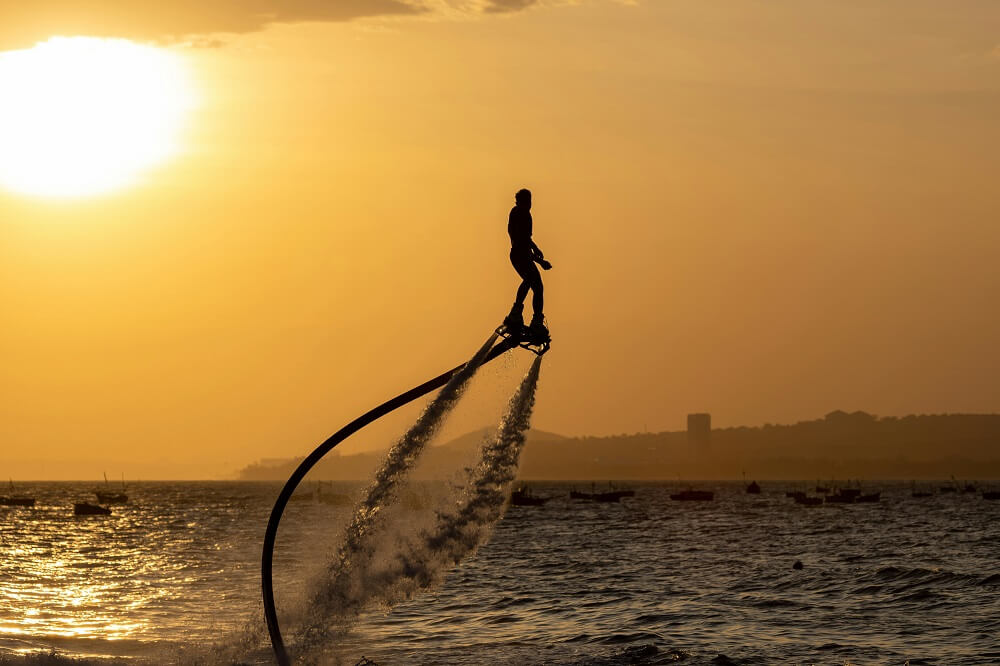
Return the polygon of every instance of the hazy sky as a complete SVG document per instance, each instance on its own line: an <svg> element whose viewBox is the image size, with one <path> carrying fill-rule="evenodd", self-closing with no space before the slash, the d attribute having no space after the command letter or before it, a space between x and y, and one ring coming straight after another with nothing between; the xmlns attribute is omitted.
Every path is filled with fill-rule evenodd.
<svg viewBox="0 0 1000 666"><path fill-rule="evenodd" d="M431 2L273 2L166 3L154 12L146 2L0 2L0 50L25 47L59 33L153 40L183 56L199 90L180 154L137 186L93 199L55 201L0 192L0 475L98 478L103 469L132 476L218 476L260 457L301 455L362 410L464 360L504 317L518 282L507 260L506 216L517 188L535 192L535 238L555 267L543 275L553 347L543 366L534 426L570 435L682 429L688 411L710 411L719 426L811 419L835 408L883 413L997 411L1000 394L1000 270L1000 2L851 1ZM521 358L491 373L454 429L478 427L496 416L529 360ZM385 445L395 432L387 426L351 447Z"/></svg>

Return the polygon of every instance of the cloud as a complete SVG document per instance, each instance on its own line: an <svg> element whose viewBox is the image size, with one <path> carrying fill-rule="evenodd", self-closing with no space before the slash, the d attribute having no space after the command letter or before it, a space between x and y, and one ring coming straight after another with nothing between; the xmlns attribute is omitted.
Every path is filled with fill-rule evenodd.
<svg viewBox="0 0 1000 666"><path fill-rule="evenodd" d="M524 10L535 4L538 0L489 0L484 9L486 13L510 13Z"/></svg>
<svg viewBox="0 0 1000 666"><path fill-rule="evenodd" d="M123 38L140 41L199 43L202 36L224 33L245 33L260 30L273 23L318 22L340 22L369 17L386 16L409 16L427 14L432 10L418 0L159 0L155 2L142 2L135 0L0 0L0 50L24 48L55 35L76 35Z"/></svg>

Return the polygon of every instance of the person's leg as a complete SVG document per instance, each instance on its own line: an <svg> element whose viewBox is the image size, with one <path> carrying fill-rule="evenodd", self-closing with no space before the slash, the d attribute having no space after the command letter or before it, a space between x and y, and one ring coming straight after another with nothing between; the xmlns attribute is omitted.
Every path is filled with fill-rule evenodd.
<svg viewBox="0 0 1000 666"><path fill-rule="evenodd" d="M523 305L528 293L530 286L527 280L523 280L518 287L516 294L515 305Z"/></svg>
<svg viewBox="0 0 1000 666"><path fill-rule="evenodd" d="M524 281L529 287L533 294L532 304L533 308L533 315L530 327L539 333L544 328L543 319L543 286L540 273L533 261L531 263L523 267L523 275Z"/></svg>
<svg viewBox="0 0 1000 666"><path fill-rule="evenodd" d="M503 322L507 329L512 331L519 330L524 327L523 316L523 303L527 294L528 288L526 283L523 282L518 288L516 300L511 309L509 314L505 318Z"/></svg>
<svg viewBox="0 0 1000 666"><path fill-rule="evenodd" d="M533 297L532 306L533 304L533 319L541 320L543 311L543 285L540 275L537 275L537 268L536 271L537 278L531 286Z"/></svg>
<svg viewBox="0 0 1000 666"><path fill-rule="evenodd" d="M523 327L523 304L532 285L533 276L532 269L537 274L530 253L512 249L510 255L510 261L515 270L522 280L517 289L515 302L510 313L505 321L508 326Z"/></svg>

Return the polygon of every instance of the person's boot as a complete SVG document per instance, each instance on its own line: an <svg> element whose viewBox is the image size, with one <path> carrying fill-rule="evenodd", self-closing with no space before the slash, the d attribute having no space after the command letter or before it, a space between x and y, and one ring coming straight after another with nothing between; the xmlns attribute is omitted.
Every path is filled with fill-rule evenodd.
<svg viewBox="0 0 1000 666"><path fill-rule="evenodd" d="M524 326L523 319L523 304L519 303L515 303L510 312L504 320L503 324L510 333L519 333Z"/></svg>
<svg viewBox="0 0 1000 666"><path fill-rule="evenodd" d="M549 341L549 333L547 328L544 323L544 317L539 313L534 314L530 325L528 328L528 336L533 340L541 342Z"/></svg>

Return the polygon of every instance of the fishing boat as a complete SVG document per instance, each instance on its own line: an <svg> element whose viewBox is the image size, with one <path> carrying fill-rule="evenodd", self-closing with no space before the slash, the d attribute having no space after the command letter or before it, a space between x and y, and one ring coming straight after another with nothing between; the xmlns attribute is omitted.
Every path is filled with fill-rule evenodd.
<svg viewBox="0 0 1000 666"><path fill-rule="evenodd" d="M592 492L588 493L574 490L570 491L570 498L575 499L605 503L618 503L623 497L633 497L636 491L629 489L614 489L613 485L609 483L611 490L604 492L596 492L596 484L592 484Z"/></svg>
<svg viewBox="0 0 1000 666"><path fill-rule="evenodd" d="M35 499L33 498L20 496L12 497L2 496L4 497L0 497L0 506L34 507L35 503Z"/></svg>
<svg viewBox="0 0 1000 666"><path fill-rule="evenodd" d="M745 486L745 493L757 495L761 494L761 488L759 484L754 479L750 484L746 484L746 474L744 470L742 473L742 479Z"/></svg>
<svg viewBox="0 0 1000 666"><path fill-rule="evenodd" d="M89 515L111 515L111 510L105 507L84 502L79 502L74 504L74 515L78 516Z"/></svg>
<svg viewBox="0 0 1000 666"><path fill-rule="evenodd" d="M855 499L855 503L877 503L880 501L881 491L869 494L859 494Z"/></svg>
<svg viewBox="0 0 1000 666"><path fill-rule="evenodd" d="M94 493L97 499L100 504L123 504L128 502L128 495L124 492L125 488L124 475L122 475L122 492L117 492L109 490L95 490ZM105 472L104 477L106 489L109 483Z"/></svg>
<svg viewBox="0 0 1000 666"><path fill-rule="evenodd" d="M855 492L856 489L839 489L838 491L826 496L824 501L827 503L846 504L853 504L860 493L860 491Z"/></svg>
<svg viewBox="0 0 1000 666"><path fill-rule="evenodd" d="M613 483L609 482L608 484L609 490L599 494L612 498L607 501L618 501L623 498L628 497L634 497L636 493L634 489L628 489L616 488ZM616 495L617 499L613 499Z"/></svg>
<svg viewBox="0 0 1000 666"><path fill-rule="evenodd" d="M0 497L0 506L34 507L35 503L35 498L21 495L12 495L10 496L4 496ZM11 491L14 491L14 487L12 479L10 479L10 487Z"/></svg>
<svg viewBox="0 0 1000 666"><path fill-rule="evenodd" d="M511 505L516 506L541 506L551 499L551 497L542 497L533 495L527 487L522 486L512 492L510 500Z"/></svg>
<svg viewBox="0 0 1000 666"><path fill-rule="evenodd" d="M571 499L575 499L605 503L616 503L620 502L622 496L619 492L593 493L580 492L573 490L570 494Z"/></svg>
<svg viewBox="0 0 1000 666"><path fill-rule="evenodd" d="M800 505L809 506L818 506L824 504L824 499L821 497L816 497L808 496L804 493L803 493L795 497L795 503Z"/></svg>
<svg viewBox="0 0 1000 666"><path fill-rule="evenodd" d="M984 491L982 494L983 499L988 500L1000 500L1000 491Z"/></svg>
<svg viewBox="0 0 1000 666"><path fill-rule="evenodd" d="M688 489L675 494L670 495L671 500L678 501L713 501L714 497L714 492L701 490Z"/></svg>

